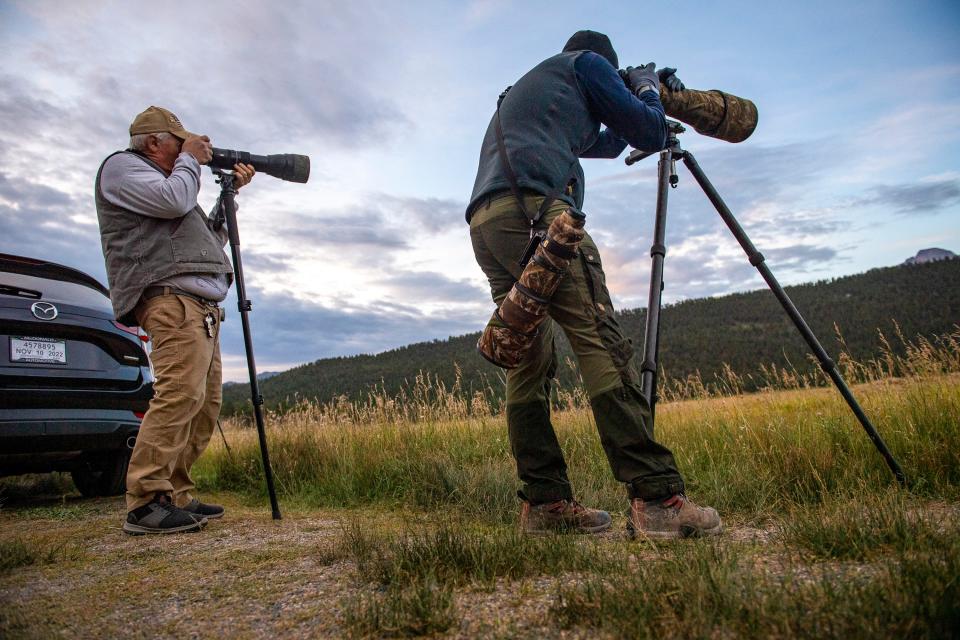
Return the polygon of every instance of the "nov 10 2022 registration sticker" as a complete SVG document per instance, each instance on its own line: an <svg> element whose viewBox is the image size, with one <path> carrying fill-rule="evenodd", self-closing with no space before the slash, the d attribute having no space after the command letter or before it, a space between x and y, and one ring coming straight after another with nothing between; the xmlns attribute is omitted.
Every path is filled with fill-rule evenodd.
<svg viewBox="0 0 960 640"><path fill-rule="evenodd" d="M10 362L54 364L66 364L65 342L36 337L10 337Z"/></svg>

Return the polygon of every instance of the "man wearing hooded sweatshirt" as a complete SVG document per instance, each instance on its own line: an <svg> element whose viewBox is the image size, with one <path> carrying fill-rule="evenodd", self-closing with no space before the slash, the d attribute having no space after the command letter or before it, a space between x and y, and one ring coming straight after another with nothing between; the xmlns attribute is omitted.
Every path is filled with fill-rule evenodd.
<svg viewBox="0 0 960 640"><path fill-rule="evenodd" d="M494 301L500 304L523 271L518 260L534 233L548 228L552 220L571 207L582 208L585 179L578 158L617 158L628 145L646 151L659 151L666 143L666 119L658 93L661 80L674 89L683 87L670 68L656 72L653 64L627 69L629 89L618 73L618 58L607 36L591 31L579 31L570 38L562 52L539 63L505 92L486 131L473 192L466 214L476 259L489 281ZM715 509L695 506L684 494L684 484L671 451L654 439L648 401L641 392L631 341L623 335L613 311L597 247L588 234L550 302L549 314L528 357L516 368L507 371L507 419L510 442L522 485L521 527L528 533L545 531L600 532L611 526L609 513L580 505L574 498L562 452L550 421L549 382L555 373L554 332L559 324L575 352L605 452L615 477L626 485L630 502L629 530L636 535L663 538L720 533L722 524Z"/></svg>

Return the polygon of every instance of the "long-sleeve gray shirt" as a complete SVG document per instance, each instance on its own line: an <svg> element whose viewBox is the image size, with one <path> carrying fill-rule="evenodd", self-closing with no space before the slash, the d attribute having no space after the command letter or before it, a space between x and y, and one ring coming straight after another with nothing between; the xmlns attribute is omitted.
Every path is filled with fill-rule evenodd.
<svg viewBox="0 0 960 640"><path fill-rule="evenodd" d="M179 218L190 212L197 204L197 198L201 184L200 165L192 154L183 153L179 155L169 176L165 176L131 153L120 153L111 157L104 166L101 175L101 190L104 197L112 204L145 216L167 219ZM204 298L219 301L225 298L230 284L224 274L184 274L153 283L154 285L175 287ZM227 240L227 232L225 226L215 232L223 246Z"/></svg>

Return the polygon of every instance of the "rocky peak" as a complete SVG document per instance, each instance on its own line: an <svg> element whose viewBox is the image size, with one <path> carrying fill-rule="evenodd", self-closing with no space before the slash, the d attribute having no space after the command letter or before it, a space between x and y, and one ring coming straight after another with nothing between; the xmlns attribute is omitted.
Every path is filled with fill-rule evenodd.
<svg viewBox="0 0 960 640"><path fill-rule="evenodd" d="M914 257L906 259L903 264L908 265L919 264L948 259L956 258L958 256L951 251L939 248L928 248L920 250Z"/></svg>

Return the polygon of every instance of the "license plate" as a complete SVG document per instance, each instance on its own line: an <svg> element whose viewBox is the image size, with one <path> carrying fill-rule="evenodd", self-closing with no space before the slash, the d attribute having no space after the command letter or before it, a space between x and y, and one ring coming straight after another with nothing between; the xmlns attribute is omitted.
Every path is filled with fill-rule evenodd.
<svg viewBox="0 0 960 640"><path fill-rule="evenodd" d="M10 362L52 364L66 364L65 342L36 337L10 337Z"/></svg>

